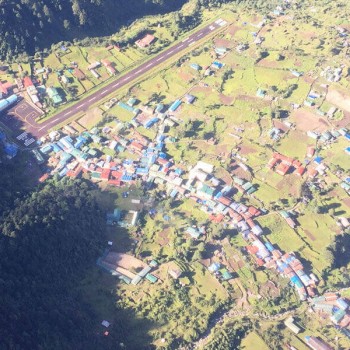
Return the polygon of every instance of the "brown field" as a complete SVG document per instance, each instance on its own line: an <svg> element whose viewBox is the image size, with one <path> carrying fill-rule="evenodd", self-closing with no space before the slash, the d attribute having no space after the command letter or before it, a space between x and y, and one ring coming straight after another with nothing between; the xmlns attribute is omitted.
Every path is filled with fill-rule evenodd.
<svg viewBox="0 0 350 350"><path fill-rule="evenodd" d="M329 123L324 118L320 117L313 113L303 108L300 108L300 109L293 111L291 115L294 120L296 123L296 127L298 130L305 131L311 131L323 132L329 129Z"/></svg>
<svg viewBox="0 0 350 350"><path fill-rule="evenodd" d="M326 96L326 100L341 109L347 112L350 112L350 97L346 95L346 94L334 89L330 88Z"/></svg>
<svg viewBox="0 0 350 350"><path fill-rule="evenodd" d="M102 110L96 107L87 111L87 112L83 117L78 120L78 123L84 127L84 128L89 129L98 123L102 118Z"/></svg>
<svg viewBox="0 0 350 350"><path fill-rule="evenodd" d="M221 100L222 104L227 105L231 105L234 99L233 97L222 94L219 95L220 99L220 102Z"/></svg>
<svg viewBox="0 0 350 350"><path fill-rule="evenodd" d="M344 111L344 117L340 120L334 121L334 122L338 128L342 128L348 126L350 123L350 112Z"/></svg>

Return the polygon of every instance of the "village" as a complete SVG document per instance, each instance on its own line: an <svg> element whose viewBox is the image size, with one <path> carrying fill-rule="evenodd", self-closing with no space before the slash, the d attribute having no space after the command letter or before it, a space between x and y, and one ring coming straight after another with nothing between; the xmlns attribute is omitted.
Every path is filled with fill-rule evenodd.
<svg viewBox="0 0 350 350"><path fill-rule="evenodd" d="M10 138L0 130L0 141L8 158L14 161L21 148L27 148L40 169L39 183L66 178L86 180L95 185L98 199L104 206L109 237L103 254L96 262L96 276L101 272L119 281L119 292L126 300L123 305L134 309L142 315L150 315L146 311L167 306L180 319L188 317L194 325L190 330L169 319L187 341L191 342L202 334L209 317L205 310L215 313L218 306L232 299L235 316L256 315L271 322L272 317L284 314L277 322L282 325L287 350L333 349L333 339L339 337L342 350L348 347L350 336L349 290L335 283L329 288L326 282L330 275L327 247L336 239L350 233L350 179L349 175L350 135L350 97L346 88L350 80L344 56L340 56L316 66L313 57L302 57L286 49L280 51L281 21L293 32L295 25L286 5L277 7L270 17L246 15L235 22L208 42L192 49L172 65L109 97L85 115L58 126L37 140L24 130ZM138 38L132 47L123 48L110 44L84 66L70 62L64 70L54 73L46 67L37 68L13 84L0 78L0 113L25 102L39 120L46 108L50 114L67 102L65 90L72 82L105 81L127 68L118 66L118 55L136 54L135 62L141 62L144 49L157 44L155 32ZM163 294L174 289L185 300L181 290L199 302L198 307L193 307L191 316L180 315ZM164 321L157 333L159 347L169 345L177 336ZM338 26L335 31L324 34L341 43L347 53L347 27ZM113 331L106 312L101 314L103 331L106 336ZM56 53L62 59L76 51L75 47L61 46ZM301 31L309 33L313 27L300 21ZM342 275L347 275L345 262L337 271ZM51 74L57 75L59 84L52 84ZM309 47L306 41L301 46L306 53ZM323 334L320 325L331 330ZM77 95L90 90L83 88ZM156 321L158 316L148 311ZM16 118L8 113L5 118Z"/></svg>

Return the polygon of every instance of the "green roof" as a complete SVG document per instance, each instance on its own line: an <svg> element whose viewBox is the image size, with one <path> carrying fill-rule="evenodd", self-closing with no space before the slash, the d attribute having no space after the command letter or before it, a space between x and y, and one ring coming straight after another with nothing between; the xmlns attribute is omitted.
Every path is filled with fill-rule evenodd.
<svg viewBox="0 0 350 350"><path fill-rule="evenodd" d="M213 195L215 190L209 186L204 184L200 190L200 191L204 193L212 196Z"/></svg>
<svg viewBox="0 0 350 350"><path fill-rule="evenodd" d="M49 97L55 104L58 104L62 102L62 99L57 90L55 87L50 87L46 90Z"/></svg>
<svg viewBox="0 0 350 350"><path fill-rule="evenodd" d="M157 282L158 278L153 275L149 273L144 277L151 282L152 283L153 283Z"/></svg>
<svg viewBox="0 0 350 350"><path fill-rule="evenodd" d="M152 260L149 264L151 267L155 267L158 266L158 262L156 260Z"/></svg>

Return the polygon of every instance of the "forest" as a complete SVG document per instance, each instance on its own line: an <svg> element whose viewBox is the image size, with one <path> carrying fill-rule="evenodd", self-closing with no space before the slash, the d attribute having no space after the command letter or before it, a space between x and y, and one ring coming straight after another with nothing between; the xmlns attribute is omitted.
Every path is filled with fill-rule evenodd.
<svg viewBox="0 0 350 350"><path fill-rule="evenodd" d="M31 55L41 50L49 48L53 44L62 41L71 41L88 37L97 37L111 35L124 25L128 25L134 20L148 15L161 14L179 10L182 5L192 0L67 0L0 0L0 35L2 39L0 43L0 59L10 61L15 56L24 53ZM200 7L216 6L229 1L225 0L195 0L194 2Z"/></svg>
<svg viewBox="0 0 350 350"><path fill-rule="evenodd" d="M105 217L92 195L91 185L82 181L54 181L29 191L26 185L24 162L13 164L5 160L1 162L0 179L0 252L1 256L0 267L0 341L2 349L117 349L120 339L120 333L114 332L108 339L98 332L101 320L97 318L89 304L83 301L79 287L81 281L93 266L105 243L104 229Z"/></svg>

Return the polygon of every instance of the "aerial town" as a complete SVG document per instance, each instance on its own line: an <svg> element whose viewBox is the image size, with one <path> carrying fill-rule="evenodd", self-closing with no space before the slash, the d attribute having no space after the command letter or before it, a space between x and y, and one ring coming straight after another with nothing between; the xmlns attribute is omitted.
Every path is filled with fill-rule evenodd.
<svg viewBox="0 0 350 350"><path fill-rule="evenodd" d="M3 159L0 164L23 165L35 186L43 191L56 183L67 184L82 183L89 187L103 220L100 226L104 234L101 247L79 286L81 297L96 316L91 324L102 350L117 340L121 349L232 349L345 350L350 348L350 235L350 106L349 21L329 17L327 6L340 15L340 6L314 3L305 8L296 1L284 0L263 14L255 9L244 11L229 3L216 12L204 11L206 18L202 25L185 31L171 42L171 29L156 16L134 23L136 34L128 34L126 27L102 45L62 42L53 46L50 52L36 54L27 60L0 61L0 142ZM121 317L136 317L120 333Z"/></svg>

